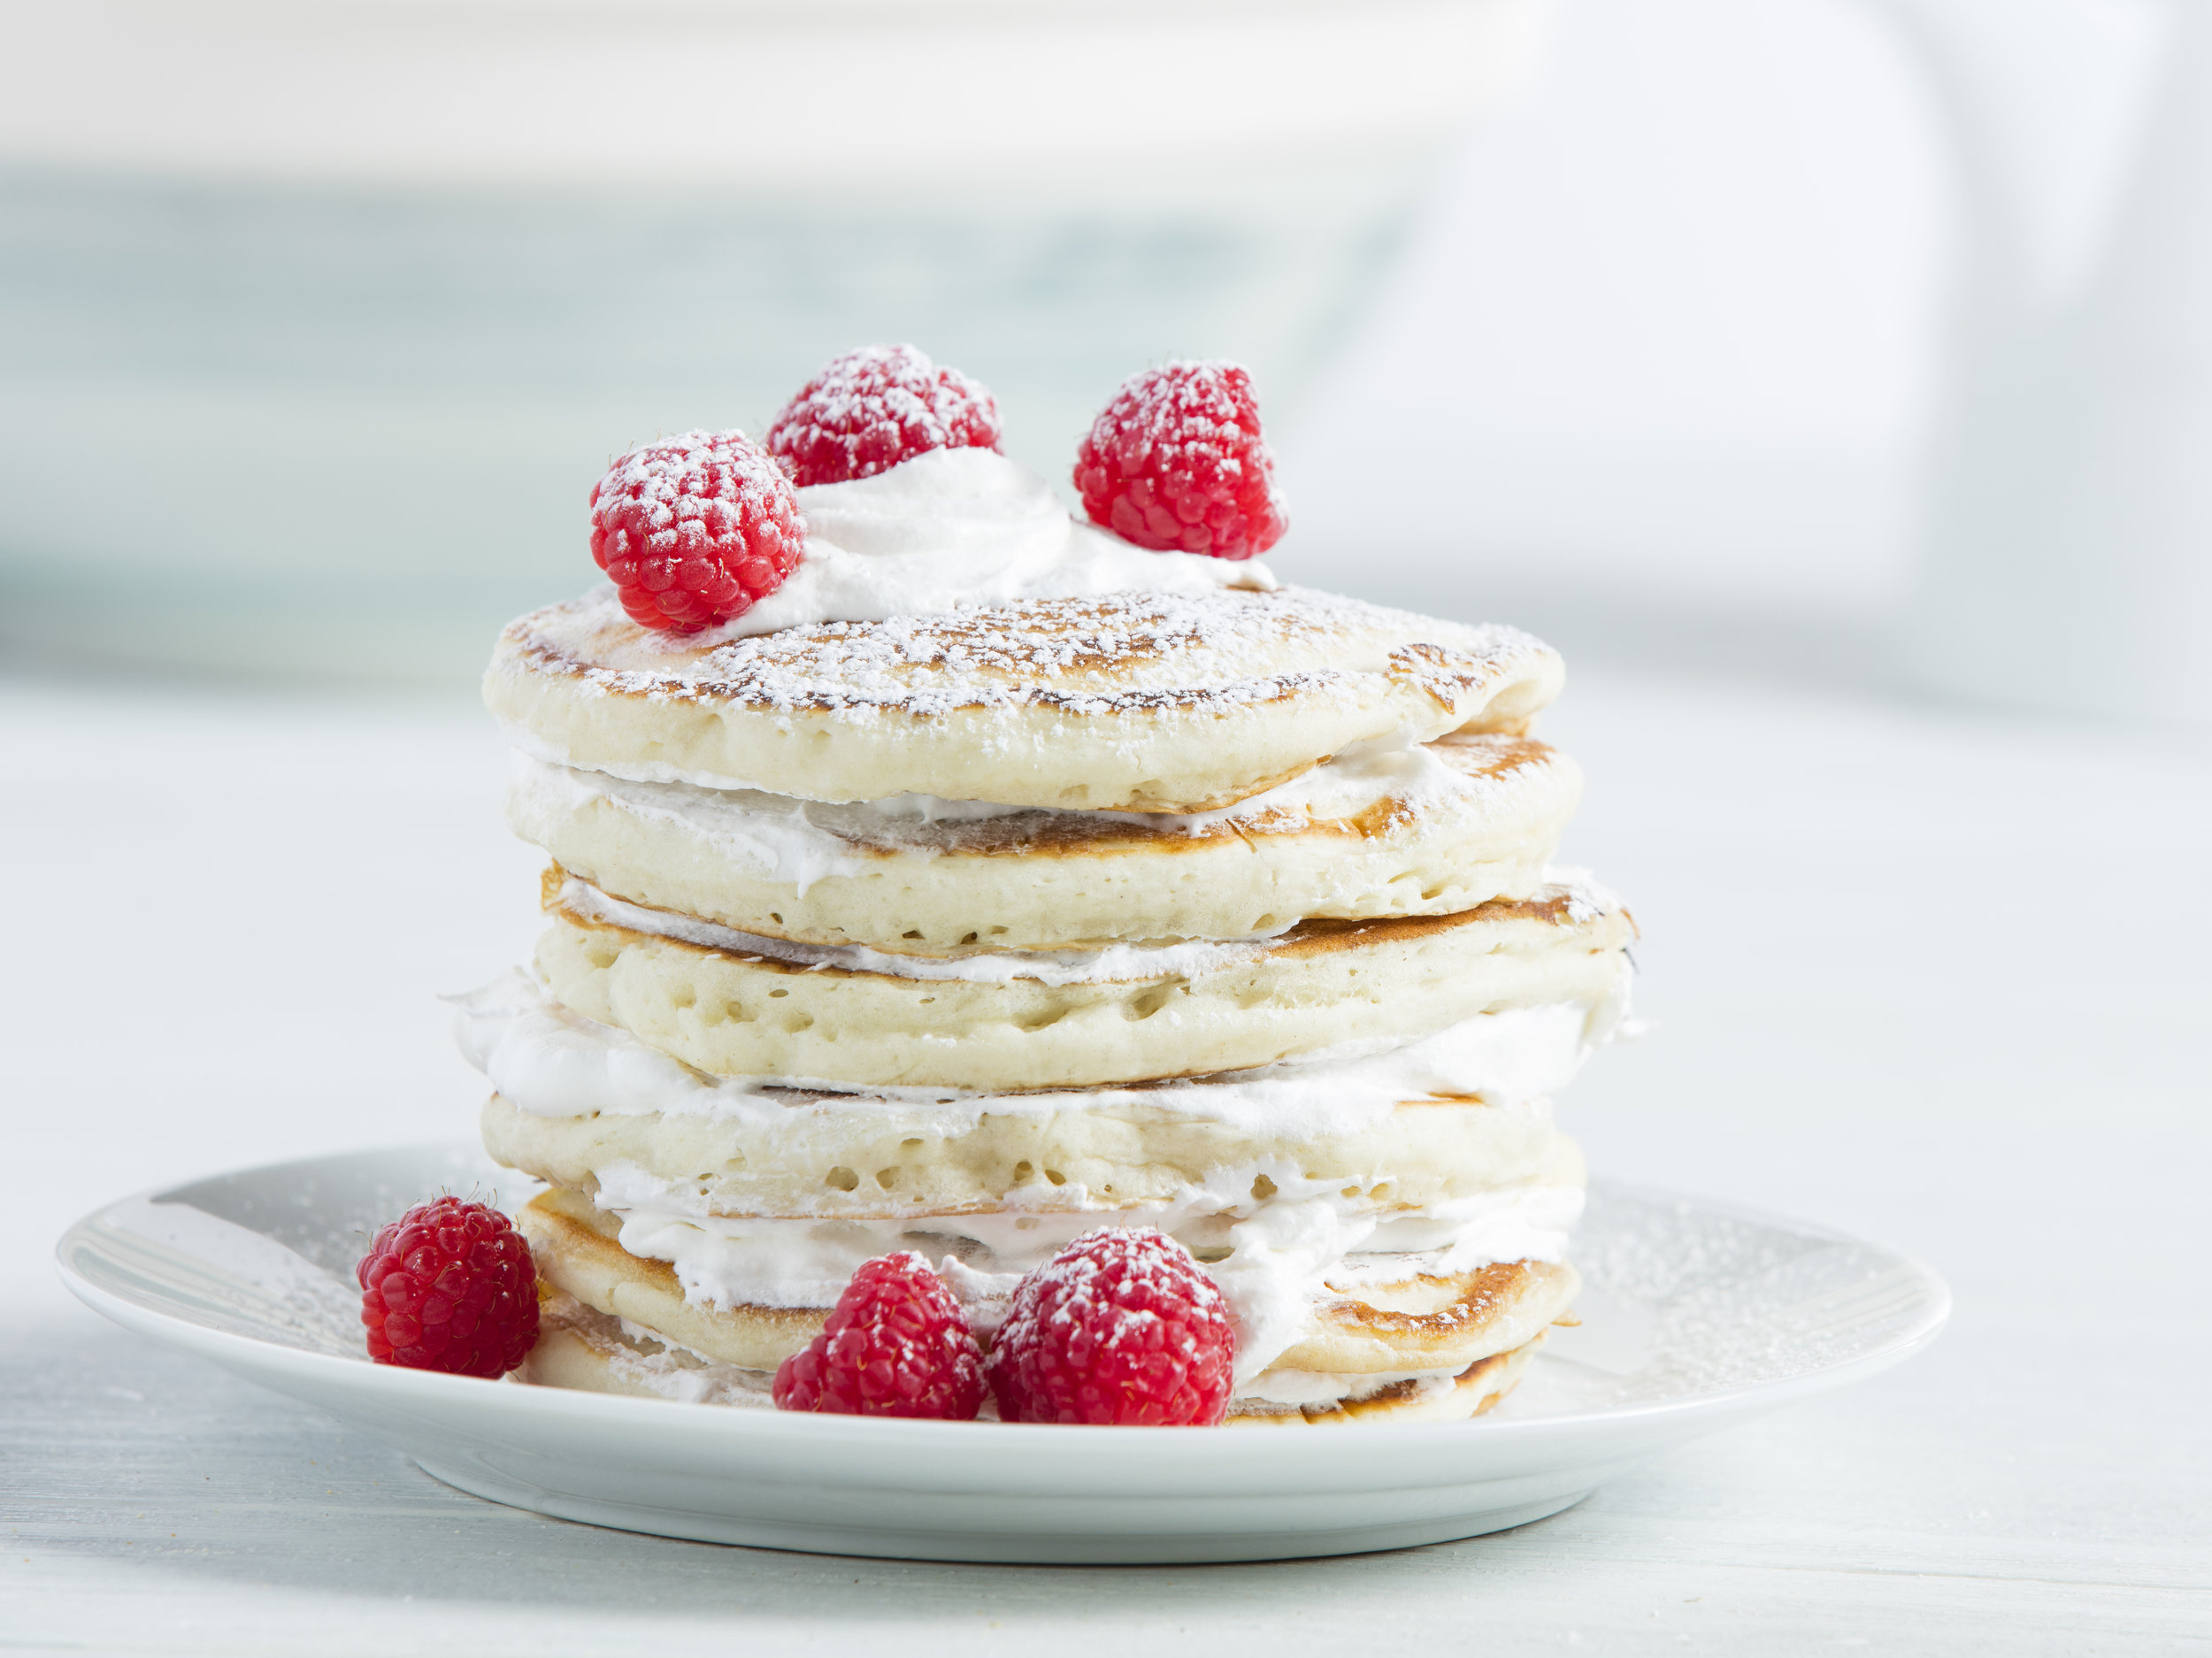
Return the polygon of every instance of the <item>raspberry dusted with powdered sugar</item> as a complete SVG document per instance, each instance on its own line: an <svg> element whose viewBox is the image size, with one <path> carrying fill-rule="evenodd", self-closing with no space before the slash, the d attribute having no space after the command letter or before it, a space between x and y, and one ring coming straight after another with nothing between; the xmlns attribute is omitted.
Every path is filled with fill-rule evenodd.
<svg viewBox="0 0 2212 1658"><path fill-rule="evenodd" d="M803 556L804 526L792 486L777 464L741 433L695 431L639 448L615 462L591 495L591 549L594 558L614 583L625 611L643 627L688 633L740 616L781 585Z"/></svg>
<svg viewBox="0 0 2212 1658"><path fill-rule="evenodd" d="M871 477L931 449L970 448L998 450L1002 433L995 403L987 389L953 369L939 366L912 345L866 347L833 359L785 406L765 434L764 444L802 487Z"/></svg>
<svg viewBox="0 0 2212 1658"><path fill-rule="evenodd" d="M909 1250L864 1263L841 1295L823 1330L808 1347L783 1361L773 1379L772 1397L779 1409L826 1413L959 1419L974 1418L985 1394L981 1354L959 1303L920 1255Z"/></svg>
<svg viewBox="0 0 2212 1658"><path fill-rule="evenodd" d="M535 1270L527 1245L499 1210L448 1195L414 1208L380 1230L356 1271L363 1293L362 1318L372 1358L379 1363L494 1378L518 1366L536 1342L540 1324Z"/></svg>
<svg viewBox="0 0 2212 1658"><path fill-rule="evenodd" d="M1156 1230L1105 1228L1082 1236L1021 1281L989 1356L987 1371L1003 1420L1109 1425L1212 1425L1223 1421L1229 1398L1236 1344L1222 1294L1181 1244Z"/></svg>
<svg viewBox="0 0 2212 1658"><path fill-rule="evenodd" d="M1141 547L1240 560L1265 552L1288 527L1247 370L1227 362L1175 362L1128 378L1079 445L1073 477L1086 512L1093 521Z"/></svg>

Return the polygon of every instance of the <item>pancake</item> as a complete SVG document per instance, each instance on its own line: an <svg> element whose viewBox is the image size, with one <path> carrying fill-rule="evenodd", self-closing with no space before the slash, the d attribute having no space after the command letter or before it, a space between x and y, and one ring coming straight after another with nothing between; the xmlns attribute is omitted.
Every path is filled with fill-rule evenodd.
<svg viewBox="0 0 2212 1658"><path fill-rule="evenodd" d="M1557 654L1517 629L1453 624L1301 588L1026 600L926 617L797 626L750 638L651 633L627 620L608 587L518 618L503 631L484 683L484 699L526 754L635 780L749 789L826 802L871 801L908 794L1037 808L1189 812L1225 807L1294 776L1353 745L1404 732L1419 742L1457 731L1522 733L1564 678Z"/></svg>
<svg viewBox="0 0 2212 1658"><path fill-rule="evenodd" d="M1250 1396L1233 1401L1225 1425L1232 1427L1340 1425L1463 1421L1487 1413L1517 1386L1545 1338L1541 1332L1520 1347L1479 1360L1454 1377L1408 1377L1340 1400L1288 1406Z"/></svg>
<svg viewBox="0 0 2212 1658"><path fill-rule="evenodd" d="M1127 1091L1101 1101L1083 1094L1034 1096L1051 1102L1031 1113L1014 1097L993 1110L800 1093L765 1096L749 1112L530 1115L495 1094L481 1112L482 1143L494 1160L555 1186L588 1193L599 1189L598 1171L618 1168L669 1184L702 1214L873 1220L972 1211L1017 1201L1036 1213L1083 1213L1189 1206L1202 1192L1237 1196L1263 1182L1268 1190L1297 1185L1356 1193L1399 1206L1427 1206L1543 1177L1565 1146L1542 1103L1487 1104L1479 1100L1411 1099L1374 1117L1347 1113L1345 1122L1209 1120L1146 1101L1146 1091Z"/></svg>
<svg viewBox="0 0 2212 1658"><path fill-rule="evenodd" d="M560 1002L705 1072L857 1087L913 1086L1010 1092L1193 1077L1356 1049L1370 1052L1414 1040L1487 1012L1576 1002L1596 1010L1624 990L1633 923L1616 900L1584 886L1548 885L1524 900L1497 900L1455 916L1305 921L1276 939L1243 944L1186 944L1148 952L1121 947L1090 958L984 956L939 964L747 938L683 917L612 902L555 867L545 878L543 902L555 920L536 950L537 973Z"/></svg>
<svg viewBox="0 0 2212 1658"><path fill-rule="evenodd" d="M533 1385L712 1405L772 1409L772 1368L748 1368L715 1360L588 1307L568 1295L541 1291L539 1339L516 1376Z"/></svg>
<svg viewBox="0 0 2212 1658"><path fill-rule="evenodd" d="M1460 1371L1481 1360L1523 1347L1568 1309L1580 1282L1571 1266L1523 1259L1441 1273L1396 1269L1388 1255L1348 1257L1311 1286L1302 1329L1263 1368L1350 1377ZM715 1362L769 1371L819 1332L835 1297L803 1306L710 1301L687 1295L675 1265L624 1249L618 1220L582 1194L556 1188L534 1199L515 1217L548 1285L597 1312L621 1318Z"/></svg>
<svg viewBox="0 0 2212 1658"><path fill-rule="evenodd" d="M716 1308L687 1300L672 1264L625 1252L617 1239L615 1221L581 1194L554 1189L538 1196L516 1213L513 1223L530 1244L541 1281L597 1312L631 1322L718 1362L770 1371L819 1333L833 1301L809 1307L740 1306Z"/></svg>
<svg viewBox="0 0 2212 1658"><path fill-rule="evenodd" d="M569 870L611 894L765 936L831 945L860 943L894 953L949 955L971 940L1002 948L1064 949L1126 940L1244 938L1278 933L1301 918L1449 914L1533 890L1579 795L1580 775L1570 761L1532 740L1481 734L1340 757L1226 810L1193 817L1031 810L942 818L930 806L826 805L753 792L634 782L518 757L508 809L511 825Z"/></svg>
<svg viewBox="0 0 2212 1658"><path fill-rule="evenodd" d="M1421 1273L1384 1283L1365 1285L1316 1299L1307 1335L1277 1358L1277 1368L1337 1374L1456 1367L1525 1344L1568 1310L1580 1283L1573 1267L1562 1263L1516 1260L1447 1274Z"/></svg>
<svg viewBox="0 0 2212 1658"><path fill-rule="evenodd" d="M547 1297L541 1310L540 1339L518 1376L534 1385L721 1406L771 1409L773 1370L722 1363L593 1309L557 1292ZM1291 1405L1253 1395L1232 1398L1225 1426L1301 1426L1464 1420L1490 1410L1516 1386L1541 1342L1540 1335L1517 1348L1479 1360L1455 1376L1397 1378L1340 1399Z"/></svg>

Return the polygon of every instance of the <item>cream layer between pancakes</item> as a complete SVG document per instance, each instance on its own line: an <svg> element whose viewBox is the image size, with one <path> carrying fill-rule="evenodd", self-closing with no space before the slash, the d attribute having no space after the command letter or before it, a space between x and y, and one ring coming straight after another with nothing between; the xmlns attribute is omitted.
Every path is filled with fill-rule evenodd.
<svg viewBox="0 0 2212 1658"><path fill-rule="evenodd" d="M1270 1130L1291 1140L1378 1120L1409 1097L1470 1095L1508 1104L1544 1098L1568 1081L1594 1049L1616 1039L1628 1017L1630 981L1624 975L1614 997L1594 1007L1575 1002L1486 1013L1414 1041L1373 1048L1363 1044L1295 1062L1149 1086L990 1094L936 1087L846 1087L801 1078L709 1076L670 1056L624 1030L594 1021L557 1002L530 975L518 968L454 1001L460 1051L517 1109L547 1117L661 1113L750 1114L764 1126L785 1120L793 1090L828 1105L850 1101L855 1109L955 1112L967 1121L983 1114L1049 1113L1107 1102L1157 1106L1183 1115Z"/></svg>
<svg viewBox="0 0 2212 1658"><path fill-rule="evenodd" d="M519 834L541 843L543 825L580 802L603 796L641 816L657 815L682 819L764 871L803 887L830 874L866 868L853 854L856 843L879 843L927 855L933 848L925 830L931 826L1028 815L1071 822L1116 823L1191 835L1279 820L1352 815L1379 802L1393 802L1402 811L1495 790L1495 786L1447 767L1409 728L1348 748L1302 774L1233 804L1203 812L1169 813L1039 808L914 794L836 805L749 789L709 788L686 782L641 782L605 771L569 766L548 756L545 744L520 728L507 729L513 749L508 812Z"/></svg>
<svg viewBox="0 0 2212 1658"><path fill-rule="evenodd" d="M1409 1097L1480 1095L1549 1135L1548 1095L1617 1028L1622 1010L1571 1005L1488 1015L1387 1052L1148 1087L948 1097L941 1091L813 1095L814 1107L895 1115L906 1131L928 1133L991 1114L1066 1111L1113 1100L1266 1129L1280 1154L1211 1170L1172 1201L1136 1209L1081 1208L1083 1194L1058 1186L1012 1191L989 1212L870 1218L730 1217L710 1213L695 1187L620 1161L592 1171L599 1208L617 1217L626 1252L672 1264L687 1299L708 1305L827 1306L862 1262L895 1249L915 1248L935 1261L980 1328L994 1328L1018 1278L1079 1234L1101 1225L1154 1225L1183 1240L1221 1287L1240 1325L1239 1382L1254 1378L1298 1339L1316 1298L1338 1289L1514 1260L1559 1261L1582 1203L1580 1156L1563 1136L1538 1176L1428 1206L1394 1209L1302 1177L1296 1153L1300 1140L1384 1117ZM623 1032L580 1017L516 972L461 1001L460 1047L518 1110L550 1118L657 1112L759 1114L770 1125L790 1117L790 1095L755 1078L709 1079Z"/></svg>
<svg viewBox="0 0 2212 1658"><path fill-rule="evenodd" d="M806 967L911 979L1002 984L1026 979L1048 986L1119 983L1209 973L1260 960L1271 939L1225 940L1195 939L1157 944L1112 944L1088 950L976 950L943 957L888 953L861 945L818 945L748 933L718 923L637 904L613 896L574 875L557 871L560 879L556 904L577 917L732 956L770 960ZM1567 919L1578 925L1619 909L1618 901L1578 870L1547 870L1547 883L1563 889Z"/></svg>
<svg viewBox="0 0 2212 1658"><path fill-rule="evenodd" d="M638 782L547 763L518 748L507 796L510 825L565 868L619 898L765 935L922 956L956 956L978 940L995 949L1058 950L1180 939L1247 940L1277 936L1309 918L1449 914L1533 891L1579 793L1580 773L1569 759L1529 739L1480 734L1420 744L1405 733L1354 748L1238 806L1184 815L1037 809L917 795L833 805L764 793Z"/></svg>

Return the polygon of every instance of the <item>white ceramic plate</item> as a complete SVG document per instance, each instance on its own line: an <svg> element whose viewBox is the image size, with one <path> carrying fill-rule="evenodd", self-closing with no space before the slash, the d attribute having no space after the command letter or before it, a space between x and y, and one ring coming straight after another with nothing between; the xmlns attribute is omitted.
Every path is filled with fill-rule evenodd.
<svg viewBox="0 0 2212 1658"><path fill-rule="evenodd" d="M499 1384L372 1365L362 1344L352 1268L374 1227L440 1189L487 1191L509 1208L530 1190L470 1148L440 1146L359 1153L250 1170L120 1201L79 1222L58 1243L61 1272L73 1293L110 1318L357 1424L462 1491L566 1519L682 1538L830 1553L967 1561L1131 1562L1285 1558L1393 1548L1478 1535L1559 1512L1610 1478L1692 1438L1884 1370L1933 1339L1949 1309L1947 1288L1924 1267L1887 1249L1820 1228L1614 1183L1595 1184L1575 1255L1586 1279L1581 1329L1556 1331L1520 1389L1492 1416L1465 1424L1264 1430L1110 1429L902 1421L741 1410Z"/></svg>

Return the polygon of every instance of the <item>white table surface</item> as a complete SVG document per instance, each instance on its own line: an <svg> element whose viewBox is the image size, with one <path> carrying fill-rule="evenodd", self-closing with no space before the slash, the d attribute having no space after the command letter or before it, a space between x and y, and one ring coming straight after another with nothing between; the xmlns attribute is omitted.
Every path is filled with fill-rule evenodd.
<svg viewBox="0 0 2212 1658"><path fill-rule="evenodd" d="M0 1215L0 1651L154 1653L1035 1652L1302 1652L2134 1653L2212 1648L2212 756L2200 740L2002 722L1803 693L1582 676L1546 729L1592 777L1568 850L1628 895L1641 924L1647 1040L1600 1055L1561 1106L1596 1167L1854 1228L1916 1252L1950 1278L1959 1309L1936 1348L1888 1377L1672 1454L1555 1518L1489 1539L1336 1562L1180 1569L1005 1569L856 1562L682 1544L550 1522L456 1494L328 1417L109 1329L55 1284L48 1253L66 1222L116 1194L235 1166L357 1146L468 1133L479 1094L430 993L466 987L519 956L534 934L535 856L503 836L497 741L472 706L0 682L0 835L13 877L5 912L6 1130L19 1174Z"/></svg>

